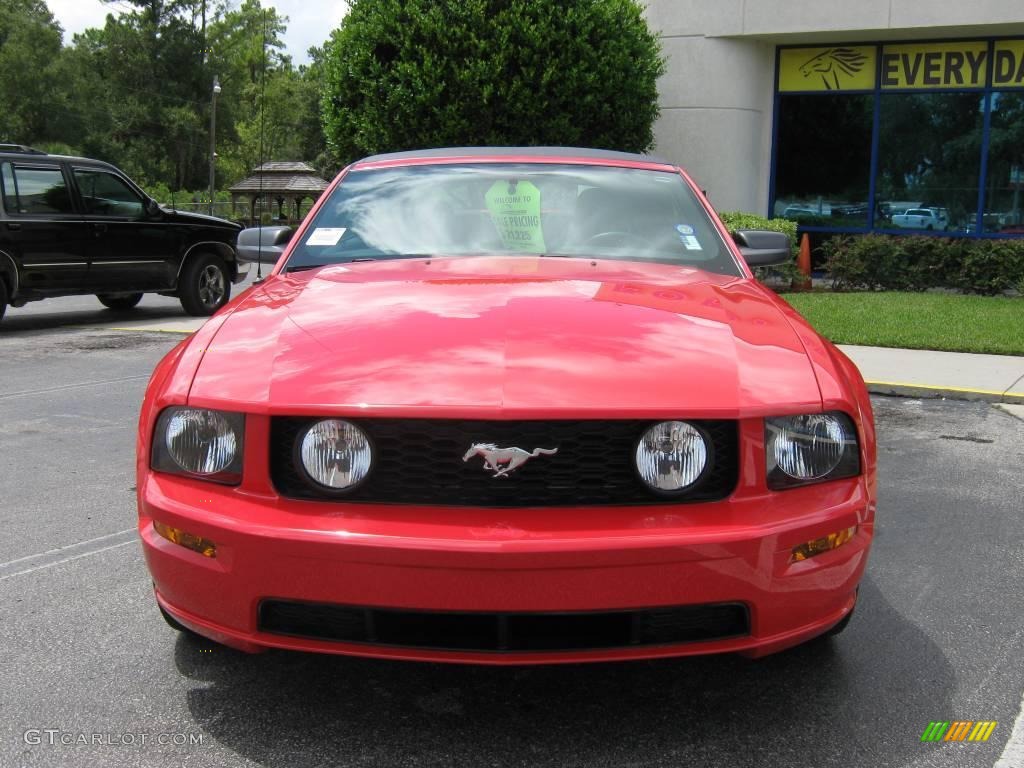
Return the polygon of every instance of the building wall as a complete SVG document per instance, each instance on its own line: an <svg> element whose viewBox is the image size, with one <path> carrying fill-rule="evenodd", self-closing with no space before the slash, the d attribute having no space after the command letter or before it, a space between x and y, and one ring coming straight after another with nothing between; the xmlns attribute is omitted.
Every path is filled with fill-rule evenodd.
<svg viewBox="0 0 1024 768"><path fill-rule="evenodd" d="M649 0L646 14L650 28L661 36L668 67L660 85L661 114L655 126L656 153L687 168L718 210L767 211L770 174L775 56L775 46L781 44L923 39L951 37L1024 35L1024 4L1019 0L927 0L687 0Z"/></svg>

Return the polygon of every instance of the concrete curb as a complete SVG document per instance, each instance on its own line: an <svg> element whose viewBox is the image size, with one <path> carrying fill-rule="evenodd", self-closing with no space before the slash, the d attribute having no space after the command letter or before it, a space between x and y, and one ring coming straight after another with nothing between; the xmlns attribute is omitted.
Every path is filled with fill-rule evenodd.
<svg viewBox="0 0 1024 768"><path fill-rule="evenodd" d="M873 394L915 398L939 398L996 403L1017 404L1024 405L1024 394L1020 394L990 390L982 390L939 385L930 385L896 382L865 381L868 391Z"/></svg>

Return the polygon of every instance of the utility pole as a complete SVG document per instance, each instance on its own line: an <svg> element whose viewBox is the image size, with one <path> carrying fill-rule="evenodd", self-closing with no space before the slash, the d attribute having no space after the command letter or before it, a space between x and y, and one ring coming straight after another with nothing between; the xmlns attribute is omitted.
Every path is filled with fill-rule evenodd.
<svg viewBox="0 0 1024 768"><path fill-rule="evenodd" d="M221 92L221 88L218 77L215 75L213 81L211 103L210 134L209 171L209 213L212 217L214 210L215 182L215 163L216 159L215 144L216 116L216 103L217 97Z"/></svg>

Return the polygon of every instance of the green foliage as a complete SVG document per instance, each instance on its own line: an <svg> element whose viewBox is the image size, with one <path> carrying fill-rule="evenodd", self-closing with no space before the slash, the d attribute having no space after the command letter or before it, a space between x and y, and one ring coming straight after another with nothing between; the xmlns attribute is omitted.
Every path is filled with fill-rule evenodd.
<svg viewBox="0 0 1024 768"><path fill-rule="evenodd" d="M255 0L234 1L224 0L124 0L119 16L109 15L101 28L88 29L62 48L61 30L42 0L0 0L0 140L34 145L51 151L95 157L117 164L144 187L165 186L167 190L202 189L208 184L212 82L218 76L222 89L216 103L217 184L223 189L249 174L260 160L304 160L330 164L319 119L320 71L318 64L296 68L282 51L287 20Z"/></svg>
<svg viewBox="0 0 1024 768"><path fill-rule="evenodd" d="M798 250L797 235L797 222L782 218L767 218L756 214L744 212L720 212L719 215L728 230L732 232L739 230L766 230L784 233L789 237L793 253L793 259L788 263L771 267L754 267L754 276L762 282L781 282L787 286L800 275L795 261Z"/></svg>
<svg viewBox="0 0 1024 768"><path fill-rule="evenodd" d="M656 80L665 70L658 39L646 26L639 3L630 0L352 0L348 14L327 44L324 61L323 122L329 145L341 159L350 160L373 153L423 147L479 145L569 145L643 151L653 146L652 124L658 113Z"/></svg>
<svg viewBox="0 0 1024 768"><path fill-rule="evenodd" d="M871 234L833 237L823 245L827 267L833 282L833 287L839 290L900 290L921 291L933 288L952 288L968 293L992 295L1015 289L1024 279L1024 240L1014 239L988 240L955 239L921 236L897 236Z"/></svg>
<svg viewBox="0 0 1024 768"><path fill-rule="evenodd" d="M797 223L784 218L767 218L756 214L744 212L720 212L719 216L730 232L741 230L766 230L784 233L789 237L795 254L798 247L797 236Z"/></svg>
<svg viewBox="0 0 1024 768"><path fill-rule="evenodd" d="M63 107L63 95L60 86L60 69L58 61L61 48L61 29L42 0L0 0L0 106L0 141L29 144L42 140L58 140L62 138L59 122L52 120L53 113Z"/></svg>
<svg viewBox="0 0 1024 768"><path fill-rule="evenodd" d="M969 296L946 293L863 292L843 293L817 291L782 295L821 333L835 343L888 347L1015 355L1024 355L1024 324L1021 320L1024 300L1016 297Z"/></svg>

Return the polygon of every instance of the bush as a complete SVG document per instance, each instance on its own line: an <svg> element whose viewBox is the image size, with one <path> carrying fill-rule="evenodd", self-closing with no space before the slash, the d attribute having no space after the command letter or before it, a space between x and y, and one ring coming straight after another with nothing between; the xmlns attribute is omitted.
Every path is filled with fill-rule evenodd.
<svg viewBox="0 0 1024 768"><path fill-rule="evenodd" d="M871 234L833 237L823 245L827 269L832 279L834 288L841 290L878 290L919 291L935 288L955 289L968 293L991 295L1013 289L1024 281L1024 240L975 240L964 238L951 239L923 236L898 236Z"/></svg>
<svg viewBox="0 0 1024 768"><path fill-rule="evenodd" d="M796 256L798 251L797 236L797 222L783 218L775 218L771 219L755 214L736 211L732 212L720 212L719 215L728 230L732 232L739 230L766 230L784 233L789 237L793 253L793 259L788 263L772 267L758 267L753 270L756 278L762 282L773 280L782 281L788 287L791 282L798 277L799 273L796 263Z"/></svg>
<svg viewBox="0 0 1024 768"><path fill-rule="evenodd" d="M658 38L648 30L637 0L352 0L346 18L326 43L322 108L325 133L332 150L347 162L372 153L427 147L453 146L562 145L644 151L653 145L652 124L658 113L656 81L665 69Z"/></svg>

